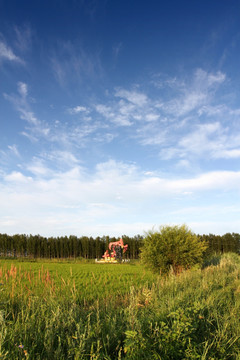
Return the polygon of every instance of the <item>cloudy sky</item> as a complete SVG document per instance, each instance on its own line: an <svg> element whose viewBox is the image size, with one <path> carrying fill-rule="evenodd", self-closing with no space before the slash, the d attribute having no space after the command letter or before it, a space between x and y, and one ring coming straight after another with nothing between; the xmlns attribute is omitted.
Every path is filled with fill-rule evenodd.
<svg viewBox="0 0 240 360"><path fill-rule="evenodd" d="M71 235L114 236L142 234L151 228L166 224L186 224L196 233L213 233L240 232L240 4L239 0L181 0L158 1L128 0L40 0L0 0L0 233L28 233L46 236Z"/></svg>

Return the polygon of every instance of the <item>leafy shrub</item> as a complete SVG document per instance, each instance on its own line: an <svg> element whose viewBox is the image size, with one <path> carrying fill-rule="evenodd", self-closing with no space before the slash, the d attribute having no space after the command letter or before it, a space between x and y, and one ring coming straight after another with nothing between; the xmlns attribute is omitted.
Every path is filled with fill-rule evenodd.
<svg viewBox="0 0 240 360"><path fill-rule="evenodd" d="M144 240L141 255L142 263L155 272L168 273L171 268L175 274L180 272L184 269L187 269L196 264L201 262L203 254L207 247L207 244L199 239L186 225L180 226L162 226L159 231L148 231Z"/></svg>

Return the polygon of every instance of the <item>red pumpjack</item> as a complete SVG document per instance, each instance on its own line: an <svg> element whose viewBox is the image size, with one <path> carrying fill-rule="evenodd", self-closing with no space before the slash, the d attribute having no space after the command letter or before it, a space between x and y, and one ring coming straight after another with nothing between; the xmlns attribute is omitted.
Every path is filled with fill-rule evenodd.
<svg viewBox="0 0 240 360"><path fill-rule="evenodd" d="M96 262L101 263L116 263L120 261L121 263L122 259L122 255L127 251L128 247L128 245L123 243L123 239L122 238L118 241L114 242L110 242L107 249L102 257L103 257L103 259L99 261L96 260ZM109 252L110 250L110 254Z"/></svg>

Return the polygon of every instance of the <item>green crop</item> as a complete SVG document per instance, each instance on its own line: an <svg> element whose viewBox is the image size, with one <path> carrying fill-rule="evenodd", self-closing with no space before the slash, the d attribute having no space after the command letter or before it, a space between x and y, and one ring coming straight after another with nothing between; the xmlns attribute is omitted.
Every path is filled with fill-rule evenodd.
<svg viewBox="0 0 240 360"><path fill-rule="evenodd" d="M0 359L52 359L177 359L240 359L240 327L239 323L240 303L240 260L236 254L220 256L218 261L208 261L208 266L204 269L188 270L177 276L173 274L163 277L151 274L138 264L99 265L90 263L52 262L0 261Z"/></svg>

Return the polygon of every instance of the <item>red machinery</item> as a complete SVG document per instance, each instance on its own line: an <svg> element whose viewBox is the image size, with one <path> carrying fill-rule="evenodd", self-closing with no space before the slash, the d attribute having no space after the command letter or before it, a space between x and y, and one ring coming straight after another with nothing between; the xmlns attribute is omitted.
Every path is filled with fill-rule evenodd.
<svg viewBox="0 0 240 360"><path fill-rule="evenodd" d="M108 247L110 248L108 249L107 249L102 257L103 257L106 262L117 262L117 260L122 260L122 255L127 251L128 247L128 244L124 245L122 238L118 241L114 242L110 242ZM110 253L109 255L109 251L110 249Z"/></svg>

